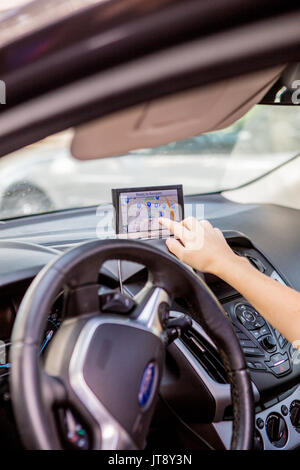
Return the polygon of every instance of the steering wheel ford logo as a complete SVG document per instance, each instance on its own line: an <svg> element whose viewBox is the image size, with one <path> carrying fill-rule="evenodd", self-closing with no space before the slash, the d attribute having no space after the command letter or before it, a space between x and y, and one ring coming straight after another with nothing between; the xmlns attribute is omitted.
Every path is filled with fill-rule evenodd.
<svg viewBox="0 0 300 470"><path fill-rule="evenodd" d="M144 371L143 376L141 381L138 395L138 399L139 405L143 408L147 408L151 403L153 399L158 375L158 371L157 366L154 362L149 362Z"/></svg>

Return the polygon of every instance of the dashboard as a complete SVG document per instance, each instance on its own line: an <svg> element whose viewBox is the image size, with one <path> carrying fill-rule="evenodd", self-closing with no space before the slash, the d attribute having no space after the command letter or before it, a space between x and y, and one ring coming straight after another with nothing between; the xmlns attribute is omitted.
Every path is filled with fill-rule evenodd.
<svg viewBox="0 0 300 470"><path fill-rule="evenodd" d="M214 276L197 273L202 276L222 304L235 330L245 355L252 380L256 407L255 425L255 445L257 449L292 449L300 447L300 362L297 353L286 339L260 316L248 302L228 285ZM99 236L99 209L91 208L10 221L2 225L0 236L0 406L0 429L12 426L9 408L9 348L11 331L22 299L31 281L43 266L74 245ZM211 445L217 448L229 448L232 422L232 415L230 389L225 371L215 346L200 325L193 321L192 327L168 348L166 372L161 385L161 399L175 415L198 435L210 436ZM233 203L218 195L185 198L185 203L190 205L203 204L206 217L215 225L220 227L232 248L241 256L245 256L257 269L280 282L300 290L300 275L295 258L300 251L300 224L296 217L298 211L274 206L244 205ZM134 296L144 285L147 275L143 266L128 262L108 261L99 274L99 295L105 289L115 290L121 287L127 295ZM40 352L42 356L64 317L64 293L58 292L56 300L49 314ZM175 316L188 312L187 306L179 299L175 299L171 314ZM166 250L164 239L151 238L140 241ZM102 237L115 237L115 229L113 225ZM112 206L107 206L103 211L103 218L112 211Z"/></svg>

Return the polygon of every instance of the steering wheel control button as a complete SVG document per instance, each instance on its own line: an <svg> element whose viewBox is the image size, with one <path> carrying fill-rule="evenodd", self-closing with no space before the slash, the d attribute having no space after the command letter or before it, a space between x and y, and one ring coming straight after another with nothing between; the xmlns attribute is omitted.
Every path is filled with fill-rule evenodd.
<svg viewBox="0 0 300 470"><path fill-rule="evenodd" d="M257 418L256 423L256 424L259 429L263 429L264 427L264 420L261 418Z"/></svg>
<svg viewBox="0 0 300 470"><path fill-rule="evenodd" d="M260 343L264 349L268 352L275 351L276 349L277 344L275 338L271 335L267 335L269 336L265 336L260 342Z"/></svg>
<svg viewBox="0 0 300 470"><path fill-rule="evenodd" d="M266 432L269 439L272 444L273 445L278 448L282 448L286 445L288 438L288 431L286 423L284 419L280 414L276 413L272 413L267 417L266 428Z"/></svg>
<svg viewBox="0 0 300 470"><path fill-rule="evenodd" d="M296 401L293 401L290 407L290 418L293 426L298 433L300 433L300 401L298 400L294 400Z"/></svg>

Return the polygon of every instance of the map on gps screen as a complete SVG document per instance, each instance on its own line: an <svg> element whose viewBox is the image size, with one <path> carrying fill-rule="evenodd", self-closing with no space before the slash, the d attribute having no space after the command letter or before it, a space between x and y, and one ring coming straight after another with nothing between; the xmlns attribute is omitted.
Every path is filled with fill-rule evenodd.
<svg viewBox="0 0 300 470"><path fill-rule="evenodd" d="M149 233L158 232L164 235L170 233L161 227L158 221L159 217L166 217L179 222L182 218L182 203L178 187L173 188L153 188L149 189L136 188L137 190L124 191L119 193L119 233L127 234L140 233Z"/></svg>

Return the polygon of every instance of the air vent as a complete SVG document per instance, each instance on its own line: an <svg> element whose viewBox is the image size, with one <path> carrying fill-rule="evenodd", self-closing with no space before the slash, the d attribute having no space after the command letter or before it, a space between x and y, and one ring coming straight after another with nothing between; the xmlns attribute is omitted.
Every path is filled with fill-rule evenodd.
<svg viewBox="0 0 300 470"><path fill-rule="evenodd" d="M257 269L261 272L263 273L267 270L266 269L263 263L259 259L252 255L247 253L241 253L237 250L232 250L239 256L243 256L248 259L251 264Z"/></svg>
<svg viewBox="0 0 300 470"><path fill-rule="evenodd" d="M212 345L201 336L198 332L193 329L191 329L181 337L183 343L196 358L208 374L213 379L217 382L223 384L228 383L226 371L220 358L218 353Z"/></svg>
<svg viewBox="0 0 300 470"><path fill-rule="evenodd" d="M246 257L253 266L261 272L263 273L267 270L266 269L262 262L258 259L250 255L247 255L246 253Z"/></svg>

